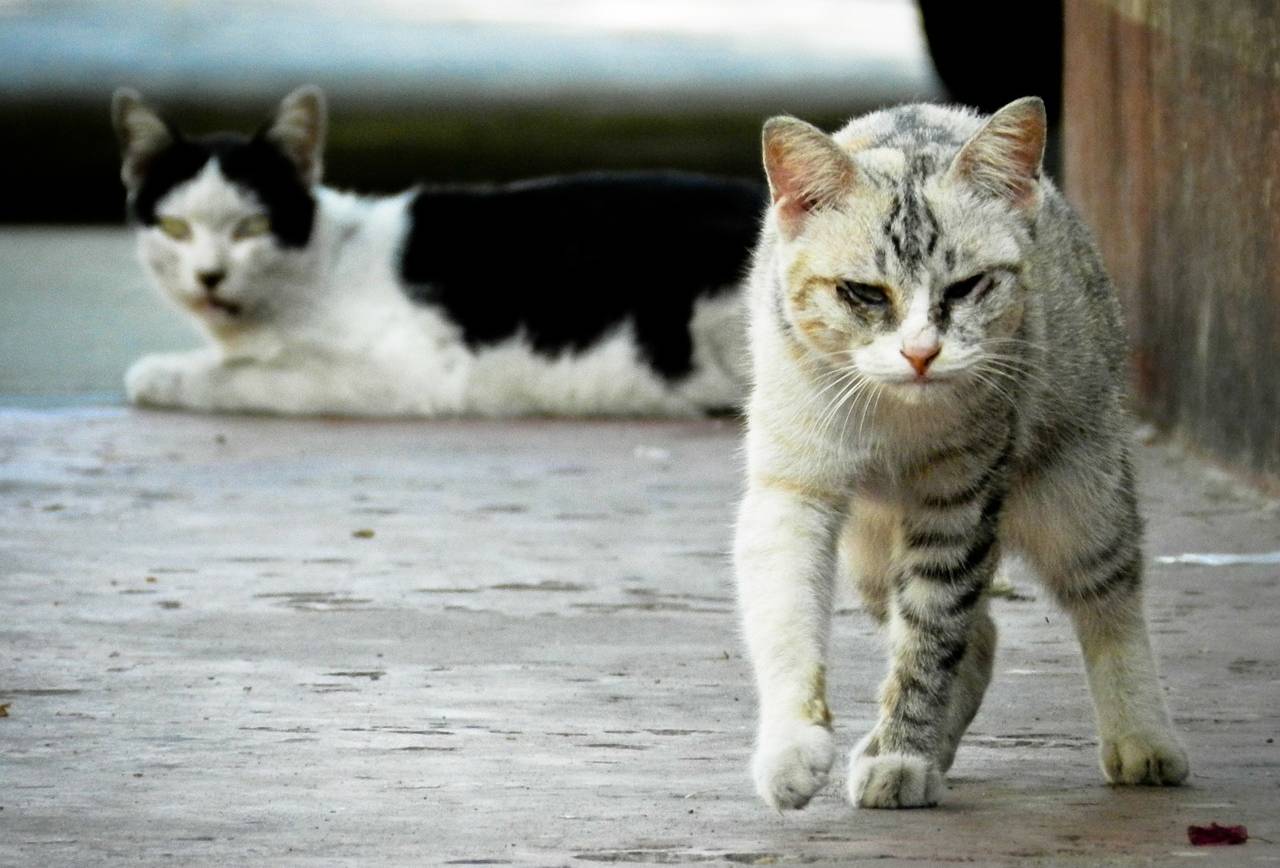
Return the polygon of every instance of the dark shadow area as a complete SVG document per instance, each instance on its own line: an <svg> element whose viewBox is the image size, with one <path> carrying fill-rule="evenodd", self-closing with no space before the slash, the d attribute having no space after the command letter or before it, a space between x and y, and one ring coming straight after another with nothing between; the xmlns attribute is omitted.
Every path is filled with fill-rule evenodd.
<svg viewBox="0 0 1280 868"><path fill-rule="evenodd" d="M606 111L575 105L496 104L483 107L368 107L339 95L331 101L331 123L325 168L327 185L370 193L396 192L418 182L499 181L584 170L669 168L740 177L759 177L758 131L764 119L783 110L779 109L709 109L676 113L652 110ZM119 223L125 218L117 148L108 117L109 92L98 102L9 104L0 106L0 125L7 130L0 181L7 193L0 201L0 223ZM270 113L274 101L231 107L212 107L181 100L156 101L167 118L185 131L256 130ZM847 113L828 108L805 112L806 119L831 130L841 125L849 116L870 107L856 107Z"/></svg>

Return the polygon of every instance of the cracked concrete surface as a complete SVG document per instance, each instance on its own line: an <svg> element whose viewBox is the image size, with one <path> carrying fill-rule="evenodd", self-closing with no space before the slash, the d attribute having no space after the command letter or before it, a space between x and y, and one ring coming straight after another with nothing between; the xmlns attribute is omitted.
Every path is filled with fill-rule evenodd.
<svg viewBox="0 0 1280 868"><path fill-rule="evenodd" d="M1273 863L1280 860L1280 639L1280 567L1151 565L1148 609L1173 711L1194 762L1192 785L1178 790L1108 789L1097 768L1090 707L1070 630L1027 576L1014 572L1017 595L994 603L1002 634L994 686L961 750L941 809L900 812L854 811L835 780L804 812L777 817L756 801L747 774L754 697L737 633L727 547L739 482L736 422L366 422L210 417L89 408L48 412L0 410L0 705L0 863L31 865L116 863L295 864L881 863ZM1280 511L1166 445L1139 450L1151 555L1280 549ZM838 739L846 751L871 723L883 655L866 619L846 600L837 619L830 682ZM1187 824L1245 823L1249 844L1211 850L1187 845Z"/></svg>

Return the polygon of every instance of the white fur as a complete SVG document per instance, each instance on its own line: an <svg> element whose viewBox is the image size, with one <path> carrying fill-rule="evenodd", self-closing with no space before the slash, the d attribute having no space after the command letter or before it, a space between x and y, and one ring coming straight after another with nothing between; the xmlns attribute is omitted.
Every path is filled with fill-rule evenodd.
<svg viewBox="0 0 1280 868"><path fill-rule="evenodd" d="M832 732L827 726L793 721L762 730L752 765L752 773L758 794L765 803L776 810L803 808L826 784L835 758L835 744Z"/></svg>
<svg viewBox="0 0 1280 868"><path fill-rule="evenodd" d="M756 670L760 707L760 723L752 772L759 795L774 808L801 808L825 782L835 755L825 700L825 658L833 591L830 565L811 553L824 550L835 529L825 508L804 503L765 487L752 487L741 505L735 551L745 632L753 660L764 661ZM787 528L790 533L777 533L776 528Z"/></svg>

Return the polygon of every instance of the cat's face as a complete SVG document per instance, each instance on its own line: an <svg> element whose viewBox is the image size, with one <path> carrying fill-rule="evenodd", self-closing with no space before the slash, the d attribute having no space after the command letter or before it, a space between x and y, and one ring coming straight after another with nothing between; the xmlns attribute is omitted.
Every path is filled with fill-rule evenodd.
<svg viewBox="0 0 1280 868"><path fill-rule="evenodd" d="M113 112L124 150L123 176L128 190L130 210L137 227L141 259L159 287L168 296L218 332L270 318L275 302L273 279L307 248L312 233L315 205L313 190L319 176L319 151L323 133L323 100L315 89L301 89L285 100L273 124L254 137L226 134L188 139L163 122L131 92L118 92Z"/></svg>
<svg viewBox="0 0 1280 868"><path fill-rule="evenodd" d="M862 118L833 138L793 118L771 122L765 134L766 162L774 197L781 313L791 333L828 370L853 372L870 388L910 403L952 399L975 379L998 386L1013 374L1012 349L1022 317L1024 288L1020 276L1032 221L1039 206L1038 169L1044 132L1013 153L1008 148L1008 130L1035 126L1037 101L1029 107L1013 104L1014 124L998 115L981 132L972 116L944 109L917 107L907 121L892 112Z"/></svg>
<svg viewBox="0 0 1280 868"><path fill-rule="evenodd" d="M288 251L272 228L271 211L254 191L227 180L217 159L209 159L195 176L174 186L156 201L153 218L138 228L140 255L159 287L176 302L212 324L224 324L257 314L271 300L261 296L270 284L268 276Z"/></svg>

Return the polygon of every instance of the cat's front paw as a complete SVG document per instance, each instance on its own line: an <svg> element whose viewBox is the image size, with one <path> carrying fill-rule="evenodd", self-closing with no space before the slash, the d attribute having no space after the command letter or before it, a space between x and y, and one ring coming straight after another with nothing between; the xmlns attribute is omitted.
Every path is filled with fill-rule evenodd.
<svg viewBox="0 0 1280 868"><path fill-rule="evenodd" d="M159 407L184 407L192 405L192 386L203 376L208 364L187 355L153 355L144 357L131 366L125 375L125 388L128 401L136 405Z"/></svg>
<svg viewBox="0 0 1280 868"><path fill-rule="evenodd" d="M752 764L752 772L758 794L768 805L778 810L803 808L826 783L835 757L834 739L829 727L805 722L797 722L790 725L762 728Z"/></svg>
<svg viewBox="0 0 1280 868"><path fill-rule="evenodd" d="M899 753L879 753L876 736L873 731L852 751L848 781L850 801L856 806L866 808L906 808L935 806L940 800L943 789L943 776L936 762L929 757Z"/></svg>
<svg viewBox="0 0 1280 868"><path fill-rule="evenodd" d="M1185 751L1172 734L1161 729L1148 732L1130 734L1117 738L1104 738L1100 750L1101 765L1109 783L1123 785L1175 786L1181 784L1189 775L1189 765Z"/></svg>

